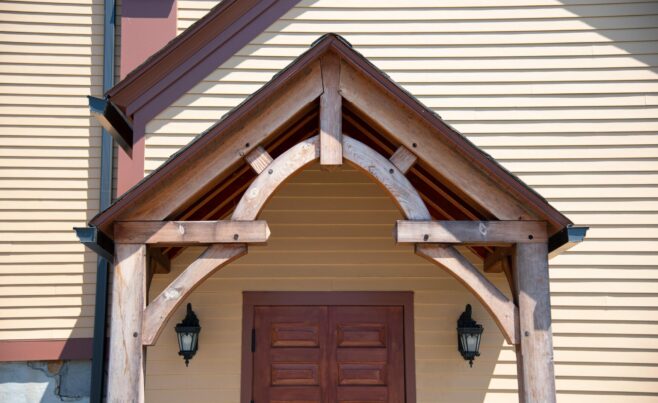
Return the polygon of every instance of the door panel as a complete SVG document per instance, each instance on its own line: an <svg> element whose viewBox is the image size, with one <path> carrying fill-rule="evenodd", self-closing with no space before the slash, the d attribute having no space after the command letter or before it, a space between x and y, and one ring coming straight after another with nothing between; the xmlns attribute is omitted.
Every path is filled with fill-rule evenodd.
<svg viewBox="0 0 658 403"><path fill-rule="evenodd" d="M253 395L255 403L404 403L405 397L403 308L398 306L260 306L254 308L254 319L256 350L254 354Z"/></svg>
<svg viewBox="0 0 658 403"><path fill-rule="evenodd" d="M335 306L329 308L329 323L330 333L328 337L330 345L329 363L332 374L333 385L336 389L336 401L341 403L366 402L388 402L393 403L404 402L404 375L403 324L402 307L367 307Z"/></svg>
<svg viewBox="0 0 658 403"><path fill-rule="evenodd" d="M327 307L256 307L254 322L256 333L256 350L254 354L254 402L301 403L324 403L322 396L326 395L326 389L329 383L326 375L327 361Z"/></svg>

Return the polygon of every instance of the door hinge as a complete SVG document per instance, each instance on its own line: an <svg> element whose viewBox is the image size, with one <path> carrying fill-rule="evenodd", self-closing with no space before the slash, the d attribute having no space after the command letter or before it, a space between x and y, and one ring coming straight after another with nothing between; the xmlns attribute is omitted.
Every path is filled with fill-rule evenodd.
<svg viewBox="0 0 658 403"><path fill-rule="evenodd" d="M256 329L254 328L252 328L251 339L251 351L254 352L256 351ZM253 403L253 399L252 402L250 403Z"/></svg>

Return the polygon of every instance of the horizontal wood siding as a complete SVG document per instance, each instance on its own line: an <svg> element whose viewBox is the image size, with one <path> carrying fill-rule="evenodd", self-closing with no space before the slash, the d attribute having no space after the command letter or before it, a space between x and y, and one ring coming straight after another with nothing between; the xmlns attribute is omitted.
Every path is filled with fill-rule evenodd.
<svg viewBox="0 0 658 403"><path fill-rule="evenodd" d="M89 115L86 96L90 94L100 96L102 91L103 0L31 1L1 2L0 7L0 339L65 339L71 337L92 337L96 256L84 248L76 239L71 227L84 225L98 210L100 141L100 127Z"/></svg>
<svg viewBox="0 0 658 403"><path fill-rule="evenodd" d="M512 348L504 345L503 337L488 314L462 286L435 266L414 255L411 245L395 246L392 234L395 219L402 217L389 197L365 176L351 168L333 172L322 171L317 163L281 188L268 204L261 217L270 223L272 234L266 246L250 246L248 255L229 265L201 285L189 298L201 322L202 330L199 352L186 368L178 355L173 327L184 315L184 309L179 309L170 320L155 347L149 347L147 371L147 400L157 402L192 400L202 402L237 402L239 398L242 291L281 290L295 291L376 290L410 290L415 292L415 310L417 378L419 402L462 401L464 395L468 401L481 401L488 391L498 394L502 402L514 398L514 391L500 385L514 382L514 353ZM456 322L466 303L474 303L474 317L484 324L483 352L472 371L456 350ZM150 295L154 298L200 251L190 248L187 253L176 259L171 274L154 276ZM507 371L497 386L489 386L491 373ZM502 290L509 291L504 276L498 275L491 278ZM333 190L333 195L319 195L317 191L321 186ZM460 376L473 381L471 386L461 385Z"/></svg>
<svg viewBox="0 0 658 403"><path fill-rule="evenodd" d="M649 402L658 397L658 296L658 1L587 0L451 0L445 1L305 0L147 125L146 172L150 171L262 85L327 31L341 34L376 65L541 194L577 224L592 226L586 242L550 262L557 383L560 401ZM202 288L196 296L202 315L217 341L208 341L211 358L201 353L188 371L189 392L201 397L208 392L193 389L212 384L228 393L227 401L236 401L239 355L236 349L217 362L221 341L238 343L239 289L415 289L417 293L418 386L420 402L455 401L512 401L515 388L513 352L495 337L485 339L486 353L468 372L455 356L452 323L462 303L472 300L451 281L409 256L406 249L390 245L390 227L372 223L390 223L398 214L369 198L369 185L345 200L338 197L353 190L351 185L314 186L312 193L297 181L271 202L267 215L273 230L269 254L260 248ZM149 394L163 399L170 394L181 364L173 354L173 335L167 334L162 351L158 346L148 359L163 360L163 366L150 366ZM212 1L178 0L179 30L185 29L217 3ZM350 223L355 239L339 239L346 233L337 226L322 227L336 235L332 240L315 240L316 232L293 222L292 211L308 222ZM298 180L318 180L320 174L312 172ZM310 252L298 251L297 246L309 246ZM262 278L273 273L286 279ZM210 308L214 299L222 308ZM493 326L486 321L487 335Z"/></svg>

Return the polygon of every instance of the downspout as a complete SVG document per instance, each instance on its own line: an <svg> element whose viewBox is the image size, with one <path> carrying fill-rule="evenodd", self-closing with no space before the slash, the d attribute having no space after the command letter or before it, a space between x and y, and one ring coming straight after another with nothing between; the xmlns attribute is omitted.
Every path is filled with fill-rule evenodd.
<svg viewBox="0 0 658 403"><path fill-rule="evenodd" d="M93 344L90 396L90 403L102 403L104 394L104 380L106 333L108 286L110 263L106 258L98 256L97 265ZM104 0L103 63L103 93L107 92L114 84L115 23L115 0ZM100 187L100 211L106 210L110 206L112 199L113 138L104 128L102 129Z"/></svg>

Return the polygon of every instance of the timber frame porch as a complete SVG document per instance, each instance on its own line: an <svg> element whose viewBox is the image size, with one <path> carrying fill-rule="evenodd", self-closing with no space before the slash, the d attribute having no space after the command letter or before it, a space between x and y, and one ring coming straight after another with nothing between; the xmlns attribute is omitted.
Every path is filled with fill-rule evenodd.
<svg viewBox="0 0 658 403"><path fill-rule="evenodd" d="M415 252L455 278L483 304L498 326L507 342L516 347L520 401L529 402L555 402L548 266L549 254L557 254L583 239L585 229L577 227L534 192L389 79L338 36L327 34L259 91L92 220L80 239L98 252L115 259L109 363L108 400L112 402L144 402L145 347L154 345L171 315L206 278L268 240L270 232L267 222L257 219L265 204L285 181L316 161L329 171L348 163L380 185L398 206L405 219L391 224L396 242L415 244ZM148 288L152 274L168 270L170 260L185 246L203 245L208 248L148 305ZM473 259L483 262L485 272L504 272L513 298L508 298L473 264Z"/></svg>

